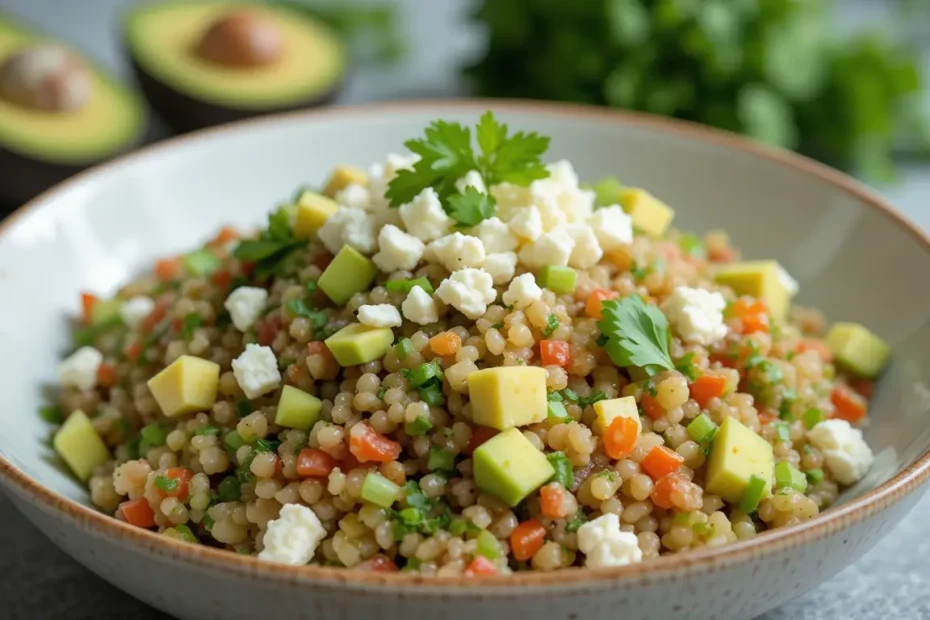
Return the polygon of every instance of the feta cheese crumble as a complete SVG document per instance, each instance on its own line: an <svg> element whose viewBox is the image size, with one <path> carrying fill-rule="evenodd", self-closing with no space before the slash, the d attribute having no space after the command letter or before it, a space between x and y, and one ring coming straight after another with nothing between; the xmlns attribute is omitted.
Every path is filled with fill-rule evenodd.
<svg viewBox="0 0 930 620"><path fill-rule="evenodd" d="M532 273L526 273L517 277L512 280L508 289L502 296L502 300L505 305L512 306L517 309L523 309L541 298L542 294L542 290L537 284Z"/></svg>
<svg viewBox="0 0 930 620"><path fill-rule="evenodd" d="M120 316L125 325L131 328L135 328L147 317L151 314L155 307L155 303L151 298L143 296L135 296L123 303L120 309Z"/></svg>
<svg viewBox="0 0 930 620"><path fill-rule="evenodd" d="M598 263L603 256L603 252L596 236L591 226L583 223L574 223L572 224L567 224L564 228L574 241L574 247L569 258L569 266L578 269L589 269Z"/></svg>
<svg viewBox="0 0 930 620"><path fill-rule="evenodd" d="M536 241L524 245L519 254L520 262L530 269L537 269L546 265L567 266L575 245L574 239L561 227L542 234Z"/></svg>
<svg viewBox="0 0 930 620"><path fill-rule="evenodd" d="M642 552L639 547L637 536L631 532L620 531L620 521L616 514L608 513L586 523L579 528L577 534L578 547L586 556L585 565L589 568L598 568L620 566L640 562L642 558Z"/></svg>
<svg viewBox="0 0 930 620"><path fill-rule="evenodd" d="M522 239L529 241L535 241L544 231L542 217L538 207L532 205L526 207L515 209L509 219L508 224L513 232Z"/></svg>
<svg viewBox="0 0 930 620"><path fill-rule="evenodd" d="M96 386L98 371L103 361L103 354L98 350L88 345L80 348L60 363L57 369L58 382L64 387L71 387L83 390L89 390Z"/></svg>
<svg viewBox="0 0 930 620"><path fill-rule="evenodd" d="M372 257L373 262L382 272L391 273L398 271L409 271L415 268L423 256L425 245L420 239L403 231L395 225L388 225L381 228L378 236L379 252Z"/></svg>
<svg viewBox="0 0 930 620"><path fill-rule="evenodd" d="M431 241L444 235L452 228L454 221L448 216L443 208L438 195L433 188L429 187L422 191L410 202L399 207L400 216L408 232L425 242Z"/></svg>
<svg viewBox="0 0 930 620"><path fill-rule="evenodd" d="M425 254L426 258L432 262L437 262L451 272L470 267L480 267L484 262L486 255L485 249L481 241L477 238L456 232L440 238L430 243Z"/></svg>
<svg viewBox="0 0 930 620"><path fill-rule="evenodd" d="M281 379L277 360L271 348L250 343L245 346L245 351L232 361L232 368L237 383L249 399L254 399L273 390L279 386Z"/></svg>
<svg viewBox="0 0 930 620"><path fill-rule="evenodd" d="M490 253L486 258L482 268L491 275L494 285L500 285L509 282L513 277L515 272L517 260L517 256L514 252Z"/></svg>
<svg viewBox="0 0 930 620"><path fill-rule="evenodd" d="M606 252L612 251L632 242L634 235L632 218L617 204L596 209L588 221L596 235L601 248Z"/></svg>
<svg viewBox="0 0 930 620"><path fill-rule="evenodd" d="M507 252L515 250L518 246L519 240L508 225L495 216L481 221L473 230L472 234L478 238L483 245L486 252L491 253Z"/></svg>
<svg viewBox="0 0 930 620"><path fill-rule="evenodd" d="M414 286L408 294L401 307L404 317L413 322L421 325L425 325L437 322L439 318L437 306L432 296L419 286Z"/></svg>
<svg viewBox="0 0 930 620"><path fill-rule="evenodd" d="M444 302L452 306L461 312L469 319L475 320L485 313L488 305L496 299L496 293L491 275L482 269L466 268L455 272L447 279L442 281L437 290L437 296Z"/></svg>
<svg viewBox="0 0 930 620"><path fill-rule="evenodd" d="M266 306L268 297L268 293L265 289L256 287L242 286L232 291L224 302L225 309L229 311L232 324L241 332L245 332L251 328L259 317Z"/></svg>
<svg viewBox="0 0 930 620"><path fill-rule="evenodd" d="M292 565L305 565L311 561L319 544L326 536L326 532L316 514L308 507L297 504L286 504L281 508L278 518L269 521L263 537L263 550L257 555L261 560Z"/></svg>
<svg viewBox="0 0 930 620"><path fill-rule="evenodd" d="M839 419L829 419L815 425L807 434L808 440L824 453L826 466L831 472L836 480L845 485L850 485L861 479L868 471L874 460L873 454L863 437L861 430L852 427L848 421Z"/></svg>
<svg viewBox="0 0 930 620"><path fill-rule="evenodd" d="M318 237L323 244L331 253L336 254L344 245L348 245L362 253L369 254L374 251L376 242L374 231L373 221L367 212L357 207L342 207L330 216L318 231Z"/></svg>
<svg viewBox="0 0 930 620"><path fill-rule="evenodd" d="M723 311L727 303L720 293L683 286L678 286L672 294L662 303L661 308L681 339L687 343L708 346L725 337L728 329L724 323Z"/></svg>
<svg viewBox="0 0 930 620"><path fill-rule="evenodd" d="M338 204L348 207L369 210L372 205L370 198L368 189L363 185L356 183L351 183L335 194L334 198Z"/></svg>
<svg viewBox="0 0 930 620"><path fill-rule="evenodd" d="M360 322L364 325L375 327L396 327L402 325L402 319L399 311L393 306L389 304L378 304L376 305L363 305L359 307L357 315Z"/></svg>

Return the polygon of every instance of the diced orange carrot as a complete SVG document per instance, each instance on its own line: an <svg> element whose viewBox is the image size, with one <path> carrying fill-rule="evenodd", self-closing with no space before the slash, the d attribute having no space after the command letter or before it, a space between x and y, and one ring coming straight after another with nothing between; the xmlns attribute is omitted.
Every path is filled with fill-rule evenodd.
<svg viewBox="0 0 930 620"><path fill-rule="evenodd" d="M127 345L124 349L124 354L128 360L132 362L136 361L142 352L142 344L138 342L134 342Z"/></svg>
<svg viewBox="0 0 930 620"><path fill-rule="evenodd" d="M328 476L336 466L336 460L328 453L318 449L308 448L304 448L300 452L296 461L296 469L299 476L304 477L318 477L320 478Z"/></svg>
<svg viewBox="0 0 930 620"><path fill-rule="evenodd" d="M677 470L684 462L684 457L664 446L656 446L649 452L640 464L642 470L650 476L655 481Z"/></svg>
<svg viewBox="0 0 930 620"><path fill-rule="evenodd" d="M513 531L510 536L510 540L511 550L515 558L520 561L529 560L543 545L546 533L545 529L539 521L534 519L530 519L518 525Z"/></svg>
<svg viewBox="0 0 930 620"><path fill-rule="evenodd" d="M465 569L463 575L467 577L493 575L497 574L497 569L490 560L483 556L477 555L474 558Z"/></svg>
<svg viewBox="0 0 930 620"><path fill-rule="evenodd" d="M470 455L481 445L496 435L499 432L493 428L485 426L474 426L472 429L472 433L465 451L466 454Z"/></svg>
<svg viewBox="0 0 930 620"><path fill-rule="evenodd" d="M758 413L758 417L760 422L763 426L768 424L778 419L778 415L770 410L761 409Z"/></svg>
<svg viewBox="0 0 930 620"><path fill-rule="evenodd" d="M596 289L589 294L585 304L585 313L589 318L602 319L602 305L603 301L613 299L619 297L619 292L607 289Z"/></svg>
<svg viewBox="0 0 930 620"><path fill-rule="evenodd" d="M445 331L437 334L429 339L429 346L434 354L440 356L448 356L455 355L462 343L460 336L454 332L450 331Z"/></svg>
<svg viewBox="0 0 930 620"><path fill-rule="evenodd" d="M137 527L148 528L155 526L155 517L154 512L145 498L138 498L138 499L126 501L120 504L118 509L120 514L126 522Z"/></svg>
<svg viewBox="0 0 930 620"><path fill-rule="evenodd" d="M749 334L757 332L768 333L769 329L769 318L766 306L761 300L754 300L750 298L741 298L735 301L732 308L733 315L741 320L741 334Z"/></svg>
<svg viewBox="0 0 930 620"><path fill-rule="evenodd" d="M570 343L562 341L540 340L540 354L542 365L547 366L557 366L566 367L571 363Z"/></svg>
<svg viewBox="0 0 930 620"><path fill-rule="evenodd" d="M146 332L150 332L164 319L167 314L170 304L169 300L164 299L158 301L152 311L141 323L142 331Z"/></svg>
<svg viewBox="0 0 930 620"><path fill-rule="evenodd" d="M177 277L181 270L181 261L179 257L172 257L157 260L155 266L155 275L162 280L171 280Z"/></svg>
<svg viewBox="0 0 930 620"><path fill-rule="evenodd" d="M727 247L721 248L710 249L708 252L708 258L711 262L718 263L729 263L735 261L739 255L737 251L734 248Z"/></svg>
<svg viewBox="0 0 930 620"><path fill-rule="evenodd" d="M189 483L193 476L193 471L182 467L173 467L167 469L164 477L170 480L175 480L179 482L172 491L166 491L159 489L159 493L167 497L174 497L183 502L187 499L189 490Z"/></svg>
<svg viewBox="0 0 930 620"><path fill-rule="evenodd" d="M378 554L366 561L359 564L355 567L358 570L374 572L396 572L399 570L396 564L386 556L382 554Z"/></svg>
<svg viewBox="0 0 930 620"><path fill-rule="evenodd" d="M672 473L662 477L655 482L650 497L654 505L668 510L674 506L671 498L672 493L677 490L680 491L682 486L682 482L686 482L676 473Z"/></svg>
<svg viewBox="0 0 930 620"><path fill-rule="evenodd" d="M834 387L831 393L831 401L835 408L835 415L832 417L843 419L849 422L856 422L862 420L867 414L867 404L865 399L846 385L841 384Z"/></svg>
<svg viewBox="0 0 930 620"><path fill-rule="evenodd" d="M98 384L104 387L110 387L116 383L116 368L113 364L103 363L98 367L97 376Z"/></svg>
<svg viewBox="0 0 930 620"><path fill-rule="evenodd" d="M213 240L208 244L210 245L223 246L235 240L239 239L240 235L239 231L230 226L224 226Z"/></svg>
<svg viewBox="0 0 930 620"><path fill-rule="evenodd" d="M561 483L554 482L543 486L540 490L540 508L543 515L550 518L564 518L568 516L565 509L565 490Z"/></svg>
<svg viewBox="0 0 930 620"><path fill-rule="evenodd" d="M635 447L639 434L639 426L635 420L629 417L621 416L614 419L604 433L603 440L605 451L610 458L616 460L623 459L630 455Z"/></svg>
<svg viewBox="0 0 930 620"><path fill-rule="evenodd" d="M699 377L689 385L690 395L702 408L706 408L710 400L716 397L721 397L724 393L727 383L726 377L711 373L705 373Z"/></svg>
<svg viewBox="0 0 930 620"><path fill-rule="evenodd" d="M666 415L666 411L661 405L656 398L647 393L642 396L641 404L645 413L654 420L660 419Z"/></svg>
<svg viewBox="0 0 930 620"><path fill-rule="evenodd" d="M350 452L362 463L369 461L381 462L394 461L399 457L402 448L400 444L385 437L376 432L366 421L353 426L350 432Z"/></svg>
<svg viewBox="0 0 930 620"><path fill-rule="evenodd" d="M86 324L91 323L93 310L94 307L98 301L98 297L90 293L81 293L82 311L82 321Z"/></svg>

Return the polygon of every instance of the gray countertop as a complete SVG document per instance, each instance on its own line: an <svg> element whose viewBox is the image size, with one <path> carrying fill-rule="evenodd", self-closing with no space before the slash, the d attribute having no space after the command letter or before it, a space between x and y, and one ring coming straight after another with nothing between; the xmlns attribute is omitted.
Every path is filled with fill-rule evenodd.
<svg viewBox="0 0 930 620"><path fill-rule="evenodd" d="M33 618L72 620L109 619L158 620L169 617L142 604L97 578L64 554L38 532L0 494L0 616L14 620ZM924 515L930 512L930 495L925 496L907 519L858 562L804 596L762 616L759 620L816 620L837 618L914 620L930 618L930 538L926 534ZM459 91L455 72L462 58L471 55L480 44L480 34L460 25L469 3L456 0L404 0L406 29L412 34L408 61L397 67L360 69L353 74L340 103L387 99L453 96ZM116 71L126 72L113 33L113 14L132 0L0 0L0 6L79 46ZM911 219L930 230L930 166L908 165L899 184L884 191ZM883 0L847 0L845 15L853 21L868 21L880 10Z"/></svg>

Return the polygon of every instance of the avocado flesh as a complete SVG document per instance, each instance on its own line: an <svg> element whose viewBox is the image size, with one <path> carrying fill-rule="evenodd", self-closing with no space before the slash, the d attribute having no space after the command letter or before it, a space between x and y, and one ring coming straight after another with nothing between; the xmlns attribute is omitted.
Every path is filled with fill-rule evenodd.
<svg viewBox="0 0 930 620"><path fill-rule="evenodd" d="M305 15L281 6L196 0L192 2L173 1L141 4L131 10L125 25L126 45L144 93L160 116L177 130L187 131L276 111L292 110L329 102L334 97L346 71L346 53L342 41L328 26ZM283 55L267 65L252 67L225 67L198 57L193 51L203 34L214 21L238 7L260 13L278 27L283 43Z"/></svg>

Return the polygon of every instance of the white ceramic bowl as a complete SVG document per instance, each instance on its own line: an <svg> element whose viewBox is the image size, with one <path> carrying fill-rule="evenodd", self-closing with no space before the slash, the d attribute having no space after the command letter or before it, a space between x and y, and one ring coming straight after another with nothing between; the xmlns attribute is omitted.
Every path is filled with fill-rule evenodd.
<svg viewBox="0 0 930 620"><path fill-rule="evenodd" d="M496 102L386 104L311 112L243 123L165 142L76 177L32 202L0 227L0 320L3 354L0 358L0 481L20 509L57 544L100 576L152 605L183 618L469 618L749 618L802 593L847 566L875 544L916 503L919 487L930 475L930 386L930 299L920 288L930 268L930 241L882 201L849 178L801 158L760 148L725 134L685 124L580 107ZM698 230L725 227L749 257L777 257L801 283L800 302L820 306L832 318L863 322L895 346L894 361L879 387L867 439L878 455L868 477L844 494L838 506L806 524L762 535L751 541L616 569L529 574L483 582L350 572L329 568L272 566L255 559L174 541L124 524L91 509L86 491L57 467L45 442L50 430L37 417L43 383L53 380L58 353L68 340L64 317L77 311L79 289L108 292L156 256L191 247L224 223L259 223L271 207L301 183L319 183L338 162L363 166L401 148L402 140L419 135L429 121L439 117L472 123L489 106L514 127L534 129L552 137L551 156L570 158L585 179L615 173L627 183L648 187L677 210L677 225Z"/></svg>

